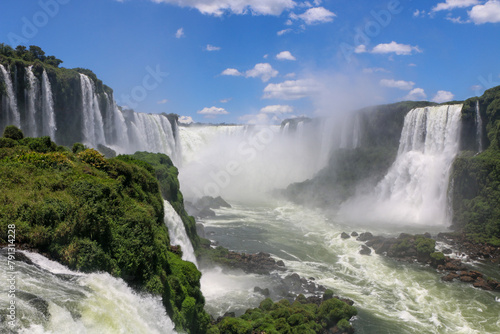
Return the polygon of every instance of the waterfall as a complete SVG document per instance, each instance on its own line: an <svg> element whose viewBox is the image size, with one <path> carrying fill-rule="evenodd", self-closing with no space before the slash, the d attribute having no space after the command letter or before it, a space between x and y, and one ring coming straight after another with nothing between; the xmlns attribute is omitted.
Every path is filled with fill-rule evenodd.
<svg viewBox="0 0 500 334"><path fill-rule="evenodd" d="M437 225L448 224L447 193L451 166L459 148L460 125L462 105L439 106L413 109L406 115L403 126L397 158L382 181L377 185L373 194L357 196L343 204L340 211L340 216L348 220L365 220L365 221ZM363 212L370 212L369 218L358 212L360 207L364 207Z"/></svg>
<svg viewBox="0 0 500 334"><path fill-rule="evenodd" d="M479 100L477 100L475 105L476 117L475 122L476 120L476 138L478 150L478 152L482 152L483 150L483 142L482 144L483 131L482 120L480 112Z"/></svg>
<svg viewBox="0 0 500 334"><path fill-rule="evenodd" d="M347 149L351 149L359 147L360 143L360 138L361 134L359 114L357 113L354 115L349 115L344 119L341 130L340 143L339 148Z"/></svg>
<svg viewBox="0 0 500 334"><path fill-rule="evenodd" d="M164 213L165 211L164 221L169 231L170 241L172 245L180 245L183 253L182 259L193 263L197 266L196 258L193 247L189 238L186 232L184 224L181 218L174 209L168 201L164 200Z"/></svg>
<svg viewBox="0 0 500 334"><path fill-rule="evenodd" d="M80 74L81 85L82 101L83 123L83 133L85 142L95 148L98 144L105 144L104 125L98 101L98 97L95 91L95 86L92 80L87 76L83 74Z"/></svg>
<svg viewBox="0 0 500 334"><path fill-rule="evenodd" d="M4 66L0 64L0 71L2 74L5 85L6 86L7 98L6 108L3 108L9 110L6 116L6 125L14 125L20 128L21 124L20 119L20 114L18 109L16 96L13 87L12 81L10 75L7 71Z"/></svg>
<svg viewBox="0 0 500 334"><path fill-rule="evenodd" d="M95 273L89 274L73 271L58 263L50 260L37 253L21 252L33 262L33 265L22 261L15 261L16 290L15 297L17 317L16 326L9 332L4 312L0 326L2 333L38 334L61 333L85 333L89 334L112 333L141 333L146 334L175 333L174 324L166 313L160 296L136 292L121 279L114 277L107 273ZM2 283L0 301L4 306L9 304L7 284ZM6 251L0 252L0 271L4 273L8 272ZM6 279L6 275L1 278Z"/></svg>
<svg viewBox="0 0 500 334"><path fill-rule="evenodd" d="M43 109L42 118L43 130L42 134L50 136L53 140L55 139L56 125L54 109L54 105L51 86L49 79L44 68L42 75L42 103Z"/></svg>
<svg viewBox="0 0 500 334"><path fill-rule="evenodd" d="M25 90L25 99L27 103L26 109L28 114L26 116L27 120L26 124L27 128L26 134L34 137L38 136L38 131L36 115L37 115L36 110L38 87L38 80L35 76L32 70L32 65L27 68L26 73L26 80L28 84Z"/></svg>
<svg viewBox="0 0 500 334"><path fill-rule="evenodd" d="M177 153L176 141L172 127L172 125L166 116L158 114L134 113L127 118L130 122L131 145L135 151L140 150L158 153L163 153L169 155L175 162L179 161Z"/></svg>

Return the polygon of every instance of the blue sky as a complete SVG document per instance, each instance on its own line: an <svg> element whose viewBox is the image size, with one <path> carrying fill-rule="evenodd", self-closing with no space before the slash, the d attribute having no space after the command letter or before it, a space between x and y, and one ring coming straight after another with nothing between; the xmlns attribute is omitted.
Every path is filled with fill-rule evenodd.
<svg viewBox="0 0 500 334"><path fill-rule="evenodd" d="M301 115L324 115L349 111L363 106L411 99L436 101L461 100L480 94L486 89L500 84L500 0L399 0L382 1L366 0L121 0L11 0L0 3L0 41L12 45L39 45L48 54L62 59L64 68L82 67L92 69L104 83L113 88L117 102L141 112L176 113L201 122L220 122L237 123L268 122Z"/></svg>

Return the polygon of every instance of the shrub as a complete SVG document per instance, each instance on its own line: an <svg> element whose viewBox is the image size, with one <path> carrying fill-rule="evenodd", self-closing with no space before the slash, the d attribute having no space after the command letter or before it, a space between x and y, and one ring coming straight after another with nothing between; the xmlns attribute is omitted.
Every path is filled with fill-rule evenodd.
<svg viewBox="0 0 500 334"><path fill-rule="evenodd" d="M6 126L3 133L3 137L5 138L9 138L18 141L16 140L20 140L24 138L24 134L23 133L20 129L13 125L8 125L10 126Z"/></svg>
<svg viewBox="0 0 500 334"><path fill-rule="evenodd" d="M108 164L104 156L100 153L94 149L90 148L83 151L77 154L77 158L81 160L83 162L88 164L97 169L103 170L107 169Z"/></svg>
<svg viewBox="0 0 500 334"><path fill-rule="evenodd" d="M2 137L0 137L0 148L11 148L17 145L17 143L14 139Z"/></svg>

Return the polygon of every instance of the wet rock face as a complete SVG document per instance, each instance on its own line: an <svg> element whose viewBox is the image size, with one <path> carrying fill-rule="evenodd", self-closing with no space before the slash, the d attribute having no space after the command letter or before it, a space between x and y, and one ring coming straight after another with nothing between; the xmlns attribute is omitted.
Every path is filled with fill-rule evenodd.
<svg viewBox="0 0 500 334"><path fill-rule="evenodd" d="M371 249L365 245L361 245L361 250L358 252L362 255L370 255L371 253Z"/></svg>
<svg viewBox="0 0 500 334"><path fill-rule="evenodd" d="M224 199L219 196L215 198L208 196L204 196L193 203L191 202L185 201L185 207L187 212L191 215L195 217L200 218L215 217L215 212L211 209L219 209L223 207L227 208L231 208L231 205L224 200Z"/></svg>
<svg viewBox="0 0 500 334"><path fill-rule="evenodd" d="M350 235L345 232L342 232L340 236L342 239L347 239L351 237Z"/></svg>
<svg viewBox="0 0 500 334"><path fill-rule="evenodd" d="M364 232L359 235L359 237L355 240L364 242L372 239L373 237L373 235L369 232Z"/></svg>

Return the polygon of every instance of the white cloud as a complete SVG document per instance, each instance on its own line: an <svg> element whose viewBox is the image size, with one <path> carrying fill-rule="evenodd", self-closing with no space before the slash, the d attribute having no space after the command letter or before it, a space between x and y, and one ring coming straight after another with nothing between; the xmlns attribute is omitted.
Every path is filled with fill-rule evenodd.
<svg viewBox="0 0 500 334"><path fill-rule="evenodd" d="M242 14L252 13L254 15L280 15L283 11L292 9L297 4L292 0L240 0L236 1L232 0L150 0L157 3L166 3L176 5L182 7L188 7L195 8L203 14L209 15L220 16L225 13Z"/></svg>
<svg viewBox="0 0 500 334"><path fill-rule="evenodd" d="M213 118L218 115L223 115L230 114L223 108L218 108L214 106L210 107L211 108L206 107L196 113L204 115L207 118Z"/></svg>
<svg viewBox="0 0 500 334"><path fill-rule="evenodd" d="M288 78L292 78L296 77L296 73L292 72L287 74L283 77Z"/></svg>
<svg viewBox="0 0 500 334"><path fill-rule="evenodd" d="M293 107L288 105L270 105L265 107L260 110L261 113L270 114L275 114L292 113L293 111Z"/></svg>
<svg viewBox="0 0 500 334"><path fill-rule="evenodd" d="M439 3L431 10L435 12L438 11L447 10L451 10L457 8L464 8L479 4L479 0L445 0L447 1L443 3Z"/></svg>
<svg viewBox="0 0 500 334"><path fill-rule="evenodd" d="M288 80L281 83L273 84L269 84L265 87L264 92L263 98L269 99L273 98L277 99L292 100L299 99L313 95L318 93L319 89L318 85L315 81L308 79L300 79L298 80Z"/></svg>
<svg viewBox="0 0 500 334"><path fill-rule="evenodd" d="M232 98L224 98L226 99L221 99L220 102L222 103L226 103L232 100Z"/></svg>
<svg viewBox="0 0 500 334"><path fill-rule="evenodd" d="M422 88L415 88L409 92L409 94L404 97L403 100L424 100L428 97L427 96L426 94Z"/></svg>
<svg viewBox="0 0 500 334"><path fill-rule="evenodd" d="M180 39L179 38L185 37L184 29L183 28L179 28L176 32L176 36L175 34L176 38Z"/></svg>
<svg viewBox="0 0 500 334"><path fill-rule="evenodd" d="M280 36L281 36L292 31L292 29L288 28L286 29L284 29L277 32L277 35Z"/></svg>
<svg viewBox="0 0 500 334"><path fill-rule="evenodd" d="M191 116L180 116L178 119L179 123L186 124L190 124L194 122Z"/></svg>
<svg viewBox="0 0 500 334"><path fill-rule="evenodd" d="M366 53L367 51L366 46L362 44L357 46L356 47L354 51L354 52L358 54L362 53Z"/></svg>
<svg viewBox="0 0 500 334"><path fill-rule="evenodd" d="M336 14L330 11L323 7L314 7L316 8L311 8L302 14L298 15L292 13L290 17L293 19L302 19L307 25L323 23L332 22L334 17L336 17Z"/></svg>
<svg viewBox="0 0 500 334"><path fill-rule="evenodd" d="M277 76L278 75L278 71L272 68L272 66L268 63L259 63L254 66L254 68L245 72L245 76L248 77L256 77L254 78L260 77L263 82L267 82L268 81L272 78Z"/></svg>
<svg viewBox="0 0 500 334"><path fill-rule="evenodd" d="M381 81L380 79L380 84L385 87L396 88L403 90L411 90L415 84L414 82L410 81L399 80L387 79L382 79Z"/></svg>
<svg viewBox="0 0 500 334"><path fill-rule="evenodd" d="M236 69L232 68L226 68L221 74L221 75L232 76L242 76L243 74Z"/></svg>
<svg viewBox="0 0 500 334"><path fill-rule="evenodd" d="M221 49L220 47L215 46L208 44L207 45L205 49L207 51L217 51Z"/></svg>
<svg viewBox="0 0 500 334"><path fill-rule="evenodd" d="M390 53L394 53L397 55L411 55L414 51L419 53L422 52L418 47L419 46L414 46L403 44L396 43L395 41L390 42L392 43L380 44L376 45L371 52L371 53L382 54Z"/></svg>
<svg viewBox="0 0 500 334"><path fill-rule="evenodd" d="M276 59L281 60L291 60L293 61L297 59L289 52L291 51L282 51L276 55Z"/></svg>
<svg viewBox="0 0 500 334"><path fill-rule="evenodd" d="M437 103L441 103L451 101L453 100L454 96L451 92L442 90L439 90L433 98L432 101Z"/></svg>
<svg viewBox="0 0 500 334"><path fill-rule="evenodd" d="M156 104L166 104L168 101L168 99L164 99L156 102L158 103Z"/></svg>
<svg viewBox="0 0 500 334"><path fill-rule="evenodd" d="M480 24L489 23L496 23L500 22L500 1L496 0L489 0L483 5L477 5L472 8L468 13L470 18L476 25Z"/></svg>

